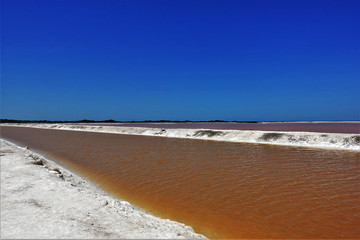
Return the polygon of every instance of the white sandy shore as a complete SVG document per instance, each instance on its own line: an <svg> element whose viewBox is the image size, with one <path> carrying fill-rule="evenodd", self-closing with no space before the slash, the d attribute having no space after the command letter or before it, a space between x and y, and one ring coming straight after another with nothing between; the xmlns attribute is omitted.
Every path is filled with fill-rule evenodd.
<svg viewBox="0 0 360 240"><path fill-rule="evenodd" d="M96 126L73 124L0 124L0 126L12 126L69 130L82 131L116 133L121 134L140 135L179 138L197 139L206 140L211 140L231 142L239 142L293 146L308 147L334 149L351 150L360 151L360 134L325 133L311 132L282 132L266 131L244 130L221 130L199 129L172 129L150 128L135 127L113 126ZM217 133L213 136L206 131L210 131Z"/></svg>
<svg viewBox="0 0 360 240"><path fill-rule="evenodd" d="M127 202L116 199L98 188L88 181L63 168L54 162L26 149L19 147L1 139L1 239L13 239L17 238L36 239L107 239L111 238L116 239L132 238L141 239L158 238L165 239L204 239L204 236L194 233L191 227L166 219L157 218L138 209Z"/></svg>

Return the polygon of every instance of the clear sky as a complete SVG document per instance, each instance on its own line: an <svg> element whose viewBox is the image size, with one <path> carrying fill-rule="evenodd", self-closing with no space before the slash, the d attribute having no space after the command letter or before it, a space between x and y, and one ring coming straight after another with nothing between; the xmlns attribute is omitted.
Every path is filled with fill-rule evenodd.
<svg viewBox="0 0 360 240"><path fill-rule="evenodd" d="M102 120L106 119L125 120L215 120L360 120L360 0L234 0L218 1L180 0L2 0L1 13L1 118L40 120L74 120L87 119Z"/></svg>

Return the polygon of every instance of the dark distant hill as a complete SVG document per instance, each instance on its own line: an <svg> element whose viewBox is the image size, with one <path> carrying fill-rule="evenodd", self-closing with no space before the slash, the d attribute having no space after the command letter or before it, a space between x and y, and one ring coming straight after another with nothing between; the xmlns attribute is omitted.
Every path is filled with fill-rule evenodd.
<svg viewBox="0 0 360 240"><path fill-rule="evenodd" d="M227 122L248 123L256 123L259 121L235 121L215 120L196 121L186 120L181 120L183 121L177 120L154 120L134 121L118 121L111 119L99 121L86 119L74 121L59 121L39 120L26 120L6 119L0 119L0 123L184 123L205 122Z"/></svg>

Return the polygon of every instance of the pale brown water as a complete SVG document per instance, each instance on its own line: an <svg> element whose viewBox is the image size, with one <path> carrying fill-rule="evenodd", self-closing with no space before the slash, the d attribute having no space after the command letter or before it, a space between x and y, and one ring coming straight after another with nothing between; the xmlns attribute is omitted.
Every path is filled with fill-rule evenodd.
<svg viewBox="0 0 360 240"><path fill-rule="evenodd" d="M127 200L146 210L162 217L170 218L193 226L195 230L213 238L360 238L360 210L360 153L355 151L331 150L237 143L141 136L42 129L7 127L1 127L1 137L26 146L59 161L66 166L74 169L114 195Z"/></svg>

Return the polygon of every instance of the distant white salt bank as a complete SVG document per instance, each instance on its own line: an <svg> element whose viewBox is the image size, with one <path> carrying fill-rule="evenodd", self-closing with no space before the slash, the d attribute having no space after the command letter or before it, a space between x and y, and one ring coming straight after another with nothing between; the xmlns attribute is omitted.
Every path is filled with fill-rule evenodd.
<svg viewBox="0 0 360 240"><path fill-rule="evenodd" d="M27 127L53 129L78 131L101 132L121 134L152 136L162 137L181 138L191 139L210 140L230 142L241 142L248 143L269 144L290 146L309 147L332 149L353 150L360 151L360 134L329 133L309 132L290 132L268 131L246 130L225 130L203 129L183 129L161 128L128 127L126 126L99 126L72 124L1 124L1 126L8 126Z"/></svg>

